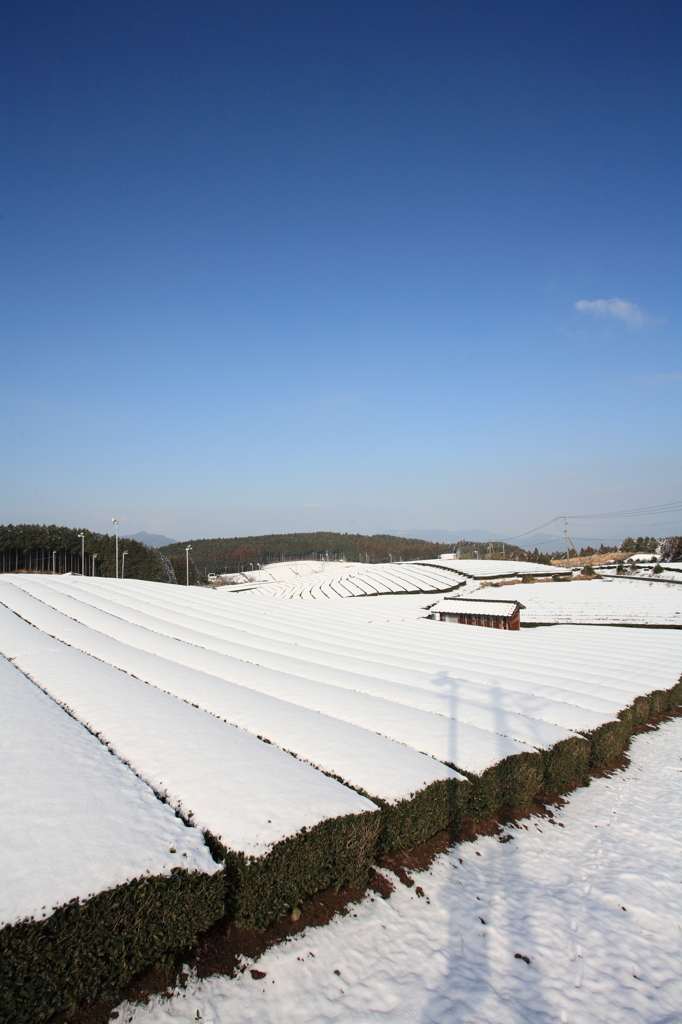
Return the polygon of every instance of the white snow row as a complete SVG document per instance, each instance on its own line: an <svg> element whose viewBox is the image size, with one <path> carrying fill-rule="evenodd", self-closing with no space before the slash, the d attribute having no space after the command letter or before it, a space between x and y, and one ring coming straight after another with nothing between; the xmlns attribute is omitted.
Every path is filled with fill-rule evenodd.
<svg viewBox="0 0 682 1024"><path fill-rule="evenodd" d="M475 579L502 578L529 575L536 577L550 577L559 575L567 571L561 567L529 562L508 560L468 559L428 559L420 560L418 564L445 567L463 576Z"/></svg>
<svg viewBox="0 0 682 1024"><path fill-rule="evenodd" d="M133 772L5 658L0 656L0 778L0 812L5 834L0 847L0 926L32 918L41 920L74 898L83 899L145 875L169 875L174 867L212 874L219 870L197 829L187 827Z"/></svg>
<svg viewBox="0 0 682 1024"><path fill-rule="evenodd" d="M50 637L54 637L104 663L145 682L275 745L360 789L393 804L405 799L437 780L460 777L451 769L417 750L365 729L351 718L362 719L361 710L346 718L333 714L347 698L360 704L363 696L270 670L160 633L74 600L71 596L39 582L23 582L21 586L9 587L0 582L0 602ZM256 772L250 788L259 788L266 778ZM150 626L151 617L138 612L128 613ZM196 642L201 636L172 627L176 634L183 632ZM268 757L275 748L256 742L255 748L264 748ZM246 849L233 837L230 844L232 849ZM225 735L225 743L232 743L234 730ZM409 712L402 707L395 710L406 719ZM501 757L510 748L503 742ZM151 623L163 627L162 619ZM125 606L115 608L125 615ZM23 593L24 586L34 594Z"/></svg>
<svg viewBox="0 0 682 1024"><path fill-rule="evenodd" d="M329 572L312 574L308 579L283 582L259 582L259 577L252 574L254 582L242 587L230 587L231 592L259 594L287 599L330 599L391 594L446 592L464 582L464 575L458 576L448 564L435 561L428 563L405 562L363 566L356 563L330 563L334 566Z"/></svg>
<svg viewBox="0 0 682 1024"><path fill-rule="evenodd" d="M651 637L650 633L563 627L512 634L429 622L371 623L362 620L375 602L295 603L192 588L183 589L136 581L11 577L13 586L37 595L44 609L21 612L37 621L48 604L92 632L73 640L74 623L42 624L102 659L139 675L141 651L165 659L159 676L140 675L195 702L329 770L329 762L304 751L300 734L311 735L317 730L304 727L293 745L265 731L255 715L247 721L243 696L226 711L218 710L216 691L197 700L198 690L179 690L175 678L181 665L204 676L235 684L240 695L247 689L362 730L363 744L376 733L470 771L480 772L511 752L532 747L546 748L571 731L586 731L612 719L638 695L675 684L679 675L681 647L679 634ZM358 765L333 772L357 786ZM117 641L121 648L103 650L105 635ZM361 788L385 799L384 793L363 784Z"/></svg>
<svg viewBox="0 0 682 1024"><path fill-rule="evenodd" d="M533 584L510 584L495 588L487 587L471 595L477 598L499 598L519 601L525 606L521 614L521 623L559 623L682 627L682 587L674 584L666 584L659 581L648 582L640 578L630 579L625 577L613 579L595 579L590 581L544 582Z"/></svg>
<svg viewBox="0 0 682 1024"><path fill-rule="evenodd" d="M264 855L277 842L328 819L373 810L375 806L359 794L282 751L196 707L57 640L0 605L0 652L98 737L147 784L187 820L221 840L226 848L252 856Z"/></svg>
<svg viewBox="0 0 682 1024"><path fill-rule="evenodd" d="M542 689L550 699L612 713L650 689L668 688L677 682L682 651L682 637L671 631L660 632L560 627L535 629L510 636L465 627L449 629L421 618L414 622L375 622L372 609L407 600L412 605L413 598L378 598L372 601L294 605L261 597L245 601L239 596L216 592L221 600L215 601L213 594L194 587L188 592L158 584L129 581L135 596L164 609L173 608L245 633L248 644L259 650L265 639L294 644L299 657L319 662L331 652L340 655L348 666L393 681L399 680L439 691L452 680L461 681L463 677L489 688L478 691L489 700L490 686L536 694ZM73 587L106 589L109 596L123 600L121 582L73 578Z"/></svg>

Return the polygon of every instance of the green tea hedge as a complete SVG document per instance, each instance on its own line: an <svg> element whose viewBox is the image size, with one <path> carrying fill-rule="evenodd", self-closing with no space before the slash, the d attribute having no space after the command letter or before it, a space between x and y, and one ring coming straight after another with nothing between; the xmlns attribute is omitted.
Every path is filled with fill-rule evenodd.
<svg viewBox="0 0 682 1024"><path fill-rule="evenodd" d="M38 1024L56 1011L74 1007L87 1000L117 995L134 975L144 968L152 965L167 952L192 943L196 936L224 914L225 879L221 872L212 876L175 869L170 877L155 876L140 878L82 902L77 899L58 909L44 921L28 921L6 926L0 930L0 961L2 965L2 985L0 989L0 1020L5 1024Z"/></svg>
<svg viewBox="0 0 682 1024"><path fill-rule="evenodd" d="M254 929L263 929L275 918L291 910L315 892L330 887L338 889L345 885L364 885L376 849L381 820L376 810L360 814L349 815L325 821L276 844L268 854L259 858L249 858L225 849L215 839L207 838L215 853L225 859L226 867L228 909L232 910L237 925Z"/></svg>

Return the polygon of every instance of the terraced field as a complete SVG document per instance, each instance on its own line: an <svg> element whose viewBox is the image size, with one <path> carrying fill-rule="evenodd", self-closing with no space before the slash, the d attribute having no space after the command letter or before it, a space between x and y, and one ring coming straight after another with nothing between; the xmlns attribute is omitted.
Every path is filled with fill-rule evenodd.
<svg viewBox="0 0 682 1024"><path fill-rule="evenodd" d="M466 815L484 819L501 806L523 807L535 793L571 784L619 752L635 726L681 700L682 634L676 630L654 631L568 625L509 632L452 626L428 620L425 597L395 595L429 585L435 597L460 577L450 569L406 563L369 569L377 595L372 601L288 600L238 588L188 589L138 581L19 575L0 577L0 683L13 716L7 719L14 744L4 763L6 813L19 820L13 843L3 847L3 877L13 879L2 906L3 941L18 978L12 1012L19 1022L27 977L47 1008L55 1006L55 978L63 986L83 940L98 960L111 958L96 915L87 909L98 899L115 899L124 914L144 892L159 903L154 935L172 948L225 911L246 927L260 928L322 887L360 881L380 850L407 848ZM68 955L60 965L34 958L35 929L60 928ZM131 941L131 953L117 969L119 982L139 968L144 953ZM72 823L90 811L96 805L87 843ZM40 886L32 885L37 862L56 849ZM163 910L169 885L176 899L170 927ZM391 611L400 601L409 606L411 619ZM72 869L82 850L86 866Z"/></svg>

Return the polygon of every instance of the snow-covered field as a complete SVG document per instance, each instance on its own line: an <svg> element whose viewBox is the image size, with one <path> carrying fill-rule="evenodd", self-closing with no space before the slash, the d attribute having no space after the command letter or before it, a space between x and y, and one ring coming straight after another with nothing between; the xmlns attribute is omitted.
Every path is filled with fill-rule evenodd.
<svg viewBox="0 0 682 1024"><path fill-rule="evenodd" d="M255 965L266 976L256 981L247 969L236 978L218 977L191 983L170 999L154 998L150 1006L119 1005L119 1021L128 1024L169 1024L202 1020L203 1024L364 1024L387 1020L414 1024L679 1024L682 1019L682 876L682 719L675 720L633 739L628 770L594 780L588 788L575 791L553 819L533 818L505 830L512 842L486 836L441 855L427 872L415 873L411 889L387 872L396 889L387 901L372 895L324 928L311 929L268 951Z"/></svg>
<svg viewBox="0 0 682 1024"><path fill-rule="evenodd" d="M1 582L0 648L52 695L102 736L153 785L169 783L171 751L148 769L144 730L128 739L132 724L112 720L113 710L91 709L95 687L87 688L85 673L90 672L104 695L120 684L152 717L155 702L182 722L199 722L227 736L228 725L272 741L266 756L272 756L276 746L390 804L449 772L443 761L476 775L513 753L549 748L560 740L611 721L640 694L676 684L682 659L681 633L564 627L510 633L418 620L411 623L357 622L358 608L373 601L309 602L294 605L271 598L180 588L135 581L15 576ZM188 769L173 792L176 805L187 806L191 774ZM30 644L19 616L37 627L32 653L22 653ZM78 670L58 672L60 660L78 662ZM32 662L42 645L46 651L37 668Z"/></svg>
<svg viewBox="0 0 682 1024"><path fill-rule="evenodd" d="M521 612L521 623L560 623L682 627L682 587L675 584L667 584L657 579L651 582L642 579L622 577L610 579L595 579L590 581L550 582L509 584L498 587L485 587L470 596L520 601L525 607Z"/></svg>
<svg viewBox="0 0 682 1024"><path fill-rule="evenodd" d="M419 563L409 562L368 565L357 563L329 563L313 562L308 564L319 568L302 573L302 579L288 577L285 581L260 581L260 574L249 574L254 582L240 586L231 586L230 591L290 599L317 600L356 597L374 597L378 595L395 594L446 592L465 583L466 577L454 571L454 562Z"/></svg>
<svg viewBox="0 0 682 1024"><path fill-rule="evenodd" d="M0 681L8 713L0 728L6 741L4 806L6 822L22 807L23 820L0 855L9 886L1 904L6 921L42 916L73 896L83 897L144 873L166 874L178 863L214 872L200 831L206 829L230 851L261 858L282 841L338 817L366 814L410 800L433 783L479 775L511 755L549 750L566 738L578 743L646 693L673 688L682 669L682 630L615 628L607 623L679 624L682 587L624 579L486 587L447 568L402 563L366 568L385 590L363 600L292 600L240 588L183 588L141 581L13 574L0 576ZM220 1009L179 996L175 1005L186 1020L269 1020L277 993L301 992L302 1002L287 1020L368 1020L387 1011L398 1019L451 1021L598 1019L599 1000L588 1004L593 1017L580 1017L564 991L581 953L563 965L560 881L566 886L567 915L583 937L570 948L594 948L594 977L601 968L621 972L609 947L598 962L596 933L609 935L611 902L588 901L586 913L573 908L573 884L590 861L589 838L615 808L637 854L655 899L667 900L667 883L655 874L663 860L655 838L647 856L632 822L647 808L639 799L641 772L598 782L574 795L561 813L566 829L540 824L514 832L514 844L487 839L440 859L420 882L426 897L398 884L389 902L369 899L352 915L314 933L323 957L340 956L324 981L315 957L288 960L291 944L267 955L288 966L257 986L249 974L213 982ZM553 593L565 610L551 612L561 624L512 632L440 623L427 617L441 597L444 579L454 594L522 601L522 617L547 614ZM648 758L663 757L659 793L670 803L673 757L655 745L669 726L635 741ZM626 950L635 995L640 983L669 992L667 974ZM641 885L615 864L608 847L609 885ZM92 834L86 843L73 822L92 821ZM657 829L661 809L651 806L647 829ZM470 908L477 904L485 925L466 921ZM326 579L347 585L350 577L329 572ZM612 1018L664 1021L660 1016Z"/></svg>
<svg viewBox="0 0 682 1024"><path fill-rule="evenodd" d="M521 561L485 559L433 559L421 561L417 563L425 566L447 567L463 576L474 579L488 579L527 575L531 575L535 577L550 577L560 575L567 571L561 567Z"/></svg>
<svg viewBox="0 0 682 1024"><path fill-rule="evenodd" d="M0 926L31 918L39 920L49 917L55 908L75 898L83 899L145 875L169 875L173 867L213 874L219 869L207 850L200 832L183 824L126 765L110 755L104 746L4 658L0 657L0 778L0 814L7 830L0 848Z"/></svg>

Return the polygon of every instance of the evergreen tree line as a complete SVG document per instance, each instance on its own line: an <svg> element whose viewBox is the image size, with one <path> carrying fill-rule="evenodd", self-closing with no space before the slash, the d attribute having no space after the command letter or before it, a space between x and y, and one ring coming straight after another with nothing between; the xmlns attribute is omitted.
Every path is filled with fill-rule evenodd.
<svg viewBox="0 0 682 1024"><path fill-rule="evenodd" d="M97 533L90 530L49 525L23 524L17 525L0 526L0 568L2 572L53 572L72 572L101 577L115 577L115 536ZM162 582L177 582L168 557L136 540L119 538L119 575L122 574L122 553L126 550L125 577ZM81 564L82 541L79 533L84 533L85 565Z"/></svg>
<svg viewBox="0 0 682 1024"><path fill-rule="evenodd" d="M374 563L437 558L443 553L455 552L460 558L501 559L549 564L566 556L565 549L548 554L503 542L461 540L455 543L440 543L388 535L362 535L319 532L315 533L203 539L174 543L158 549L170 558L178 583L184 584L186 579L186 546L190 544L190 583L197 582L209 572L222 573L247 571L279 561L324 559ZM614 553L618 551L654 553L661 542L653 537L625 538L621 546L582 547L579 556ZM571 547L570 557L578 557L578 552Z"/></svg>

